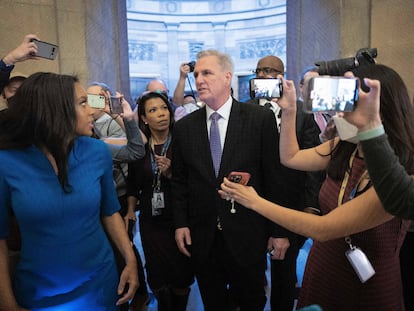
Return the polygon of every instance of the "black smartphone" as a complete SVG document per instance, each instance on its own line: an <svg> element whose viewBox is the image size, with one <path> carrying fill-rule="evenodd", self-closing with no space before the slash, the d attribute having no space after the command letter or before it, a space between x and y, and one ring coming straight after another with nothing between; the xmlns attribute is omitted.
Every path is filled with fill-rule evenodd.
<svg viewBox="0 0 414 311"><path fill-rule="evenodd" d="M110 110L112 114L118 114L123 113L122 101L121 97L111 97L110 100Z"/></svg>
<svg viewBox="0 0 414 311"><path fill-rule="evenodd" d="M53 44L41 41L34 39L30 40L35 43L38 49L38 52L33 56L41 57L46 59L53 60L56 58L58 51L58 46Z"/></svg>
<svg viewBox="0 0 414 311"><path fill-rule="evenodd" d="M257 98L280 98L283 92L282 83L281 79L268 79L254 78L249 81L250 89L250 96L252 99Z"/></svg>
<svg viewBox="0 0 414 311"><path fill-rule="evenodd" d="M358 78L335 77L325 76L318 77L312 77L309 81L307 86L305 86L305 99L304 97L305 109L309 112L347 111L353 111L358 100L359 80Z"/></svg>
<svg viewBox="0 0 414 311"><path fill-rule="evenodd" d="M93 108L104 109L106 103L105 96L101 95L89 94L87 96L89 106Z"/></svg>

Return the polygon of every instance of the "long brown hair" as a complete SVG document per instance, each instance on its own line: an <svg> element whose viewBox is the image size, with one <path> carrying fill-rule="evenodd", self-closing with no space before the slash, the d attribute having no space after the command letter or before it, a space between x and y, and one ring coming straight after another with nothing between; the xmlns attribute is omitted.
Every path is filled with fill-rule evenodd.
<svg viewBox="0 0 414 311"><path fill-rule="evenodd" d="M11 149L24 148L33 145L41 149L45 148L51 153L56 162L58 170L58 179L65 191L70 191L70 186L68 180L68 163L69 153L72 147L76 134L76 130L77 118L75 106L75 89L74 84L79 81L77 77L73 76L39 72L32 75L23 82L13 98L9 107L2 117L0 124L0 149Z"/></svg>
<svg viewBox="0 0 414 311"><path fill-rule="evenodd" d="M409 174L414 174L414 109L411 103L407 89L402 79L396 71L384 65L375 64L358 67L352 71L356 77L359 77L364 91L368 91L367 87L363 82L363 78L367 78L379 80L381 84L380 105L380 112L385 131L387 133L390 144L399 158L400 163L403 165ZM328 169L328 173L332 178L336 177L339 178L343 177L346 169L348 169L348 160L356 145L341 141L332 152L332 157Z"/></svg>

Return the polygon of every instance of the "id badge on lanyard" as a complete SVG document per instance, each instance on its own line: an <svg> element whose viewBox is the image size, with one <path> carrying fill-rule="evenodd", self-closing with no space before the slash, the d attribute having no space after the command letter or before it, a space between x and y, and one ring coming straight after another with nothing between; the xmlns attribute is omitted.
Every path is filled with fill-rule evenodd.
<svg viewBox="0 0 414 311"><path fill-rule="evenodd" d="M154 175L154 179L153 194L151 202L152 202L152 216L157 216L162 215L162 212L165 207L164 191L163 193L161 190L161 174L160 170L156 167L156 164L154 159L153 150L151 150L151 162L152 168ZM166 153L171 140L171 136L169 135L166 142L163 147L161 153L163 157Z"/></svg>
<svg viewBox="0 0 414 311"><path fill-rule="evenodd" d="M165 208L164 193L160 191L154 190L152 200L152 214L153 216L157 216L162 214L162 209L164 209Z"/></svg>

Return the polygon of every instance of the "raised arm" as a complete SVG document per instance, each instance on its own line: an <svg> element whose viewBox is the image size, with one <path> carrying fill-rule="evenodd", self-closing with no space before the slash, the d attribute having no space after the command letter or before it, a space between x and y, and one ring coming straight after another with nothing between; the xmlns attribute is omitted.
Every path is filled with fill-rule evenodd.
<svg viewBox="0 0 414 311"><path fill-rule="evenodd" d="M365 79L366 85L370 88L370 92L366 93L360 90L360 97L357 108L352 112L344 114L344 118L357 127L359 131L358 136L364 153L364 157L369 174L371 179L385 210L393 215L408 219L414 219L414 180L400 163L398 158L391 146L384 131L380 115L380 82L376 80Z"/></svg>
<svg viewBox="0 0 414 311"><path fill-rule="evenodd" d="M112 156L114 161L124 162L128 162L135 161L144 157L145 155L145 149L144 144L143 137L145 137L138 127L138 126L134 117L134 113L131 109L129 103L125 100L122 101L123 111L124 111L122 115L123 121L122 123L124 127L126 135L126 141L123 139L114 139L108 138L104 140L108 145L111 151Z"/></svg>
<svg viewBox="0 0 414 311"><path fill-rule="evenodd" d="M180 67L180 76L175 89L173 97L173 103L180 106L184 104L184 91L185 87L186 79L190 70L190 66L186 63L182 63Z"/></svg>
<svg viewBox="0 0 414 311"><path fill-rule="evenodd" d="M290 168L305 171L316 171L325 169L330 160L330 156L322 156L330 153L332 141L330 141L312 148L300 150L296 135L296 91L293 81L283 79L282 75L278 77L283 80L283 96L278 102L278 104L282 110L280 140L280 159L282 164Z"/></svg>

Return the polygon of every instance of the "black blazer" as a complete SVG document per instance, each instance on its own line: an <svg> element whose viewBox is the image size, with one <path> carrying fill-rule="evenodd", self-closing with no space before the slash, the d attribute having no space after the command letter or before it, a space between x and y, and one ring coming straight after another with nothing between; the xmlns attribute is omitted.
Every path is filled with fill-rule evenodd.
<svg viewBox="0 0 414 311"><path fill-rule="evenodd" d="M216 230L217 218L219 216L223 230L222 233L231 251L240 260L239 264L251 264L260 261L264 262L268 237L283 229L251 210L236 204L236 214L230 213L231 203L220 198L217 191L224 177L232 171L242 171L251 173L249 185L253 186L260 195L272 201L276 202L280 200L280 186L282 182L280 172L279 149L279 138L274 115L271 111L259 106L243 104L233 100L226 136L218 179L215 177L209 144L208 132L206 122L206 109L202 108L183 118L175 124L172 145L172 164L173 176L172 181L173 211L175 228L190 227L192 242L192 258L199 261L206 257L210 250Z"/></svg>
<svg viewBox="0 0 414 311"><path fill-rule="evenodd" d="M280 197L282 205L298 210L303 210L305 207L310 206L317 207L318 194L321 183L319 176L311 172L307 172L291 169L281 165L283 195ZM303 103L301 101L297 101L296 126L296 135L299 147L301 149L311 148L320 144L319 135L320 131L318 126L315 121L312 113L306 113L303 107ZM259 98L248 100L245 104L259 105ZM284 236L292 237L293 233L286 231ZM279 148L283 148L283 146L279 146Z"/></svg>

